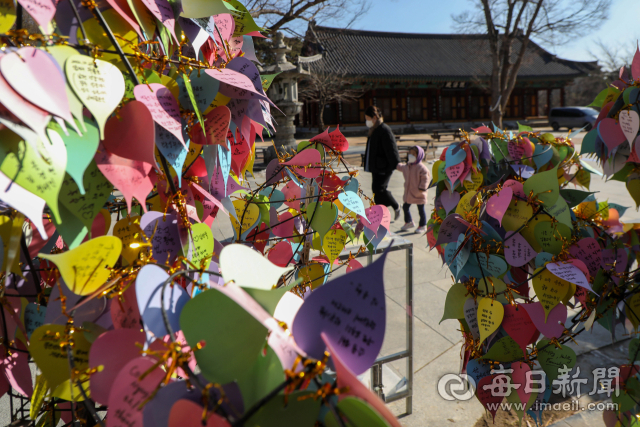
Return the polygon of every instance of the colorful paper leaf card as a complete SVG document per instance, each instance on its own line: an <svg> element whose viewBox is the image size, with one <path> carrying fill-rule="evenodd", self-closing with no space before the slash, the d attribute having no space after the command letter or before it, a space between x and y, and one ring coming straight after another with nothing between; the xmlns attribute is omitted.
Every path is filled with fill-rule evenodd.
<svg viewBox="0 0 640 427"><path fill-rule="evenodd" d="M40 254L41 258L47 259L56 264L64 281L72 292L83 296L92 294L102 286L111 273L109 269L114 266L120 255L122 248L121 240L113 236L102 236L88 241L72 250L54 255Z"/></svg>
<svg viewBox="0 0 640 427"><path fill-rule="evenodd" d="M319 334L325 333L338 355L351 370L358 375L365 371L376 358L382 345L386 324L385 299L382 274L386 258L386 253L370 265L333 280L318 288L309 295L296 315L292 328L292 332L297 344L313 358L321 359L326 347Z"/></svg>
<svg viewBox="0 0 640 427"><path fill-rule="evenodd" d="M243 245L234 244L225 247L220 254L220 266L225 283L232 280L240 287L252 288L266 290L271 290L278 282L282 275L292 270L288 268L279 267L270 262L257 252ZM252 266L252 268L238 268L241 266Z"/></svg>

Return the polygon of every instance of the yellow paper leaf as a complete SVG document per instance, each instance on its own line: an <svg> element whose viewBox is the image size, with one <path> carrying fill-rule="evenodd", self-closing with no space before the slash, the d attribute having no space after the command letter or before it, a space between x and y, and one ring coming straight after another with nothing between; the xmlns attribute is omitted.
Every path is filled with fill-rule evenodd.
<svg viewBox="0 0 640 427"><path fill-rule="evenodd" d="M504 315L504 307L500 302L492 300L491 298L482 298L478 304L477 319L480 332L480 342L482 342L500 327Z"/></svg>
<svg viewBox="0 0 640 427"><path fill-rule="evenodd" d="M506 231L516 231L530 219L533 215L533 210L531 206L526 204L524 201L512 200L502 219L502 225Z"/></svg>
<svg viewBox="0 0 640 427"><path fill-rule="evenodd" d="M209 113L211 111L219 106L222 106L227 105L231 98L226 96L219 92L218 93L214 99L209 107L205 110L203 114L205 115Z"/></svg>
<svg viewBox="0 0 640 427"><path fill-rule="evenodd" d="M303 278L304 284L306 285L310 285L311 289L315 289L319 286L322 285L325 273L324 268L321 264L317 263L312 263L299 269L298 274L298 278Z"/></svg>
<svg viewBox="0 0 640 427"><path fill-rule="evenodd" d="M89 240L72 250L55 255L39 254L40 257L51 261L56 264L64 281L71 291L79 295L90 295L102 286L109 277L111 273L109 269L117 262L122 250L122 241L116 236L102 236Z"/></svg>
<svg viewBox="0 0 640 427"><path fill-rule="evenodd" d="M0 33L5 33L12 28L16 20L16 8L13 1L9 0L2 0L0 3Z"/></svg>
<svg viewBox="0 0 640 427"><path fill-rule="evenodd" d="M570 283L556 276L544 267L540 267L544 269L543 271L532 279L534 290L545 311L545 323L549 313L565 296L570 289Z"/></svg>
<svg viewBox="0 0 640 427"><path fill-rule="evenodd" d="M322 244L323 250L329 259L331 267L333 265L333 261L337 258L344 248L347 237L347 233L341 229L332 229L327 232L322 240Z"/></svg>
<svg viewBox="0 0 640 427"><path fill-rule="evenodd" d="M476 194L476 191L469 191L468 193L461 197L455 212L462 216L464 218L468 212L472 209L471 203Z"/></svg>
<svg viewBox="0 0 640 427"><path fill-rule="evenodd" d="M471 182L466 180L463 182L465 189L466 189L470 191L474 191L481 187L483 183L484 179L484 177L482 173L478 171L479 172L473 172L473 170L470 174L471 178Z"/></svg>
<svg viewBox="0 0 640 427"><path fill-rule="evenodd" d="M127 54L134 54L132 46L137 46L138 40L138 35L126 21L113 9L109 9L102 12L104 18L113 33L117 35L116 39L122 48L123 52ZM84 27L88 37L95 45L102 46L111 46L110 40L104 31L102 27L95 18L91 18L84 22ZM103 53L101 59L111 63L116 66L122 71L126 71L126 67L117 53ZM78 40L82 40L82 34L79 28L77 34Z"/></svg>
<svg viewBox="0 0 640 427"><path fill-rule="evenodd" d="M627 316L632 323L636 330L640 324L640 293L636 292L630 299L629 297L628 304L630 309L627 309L626 312Z"/></svg>
<svg viewBox="0 0 640 427"><path fill-rule="evenodd" d="M114 227L113 234L121 240L123 245L122 252L122 256L128 264L132 264L137 258L141 250L146 247L140 245L145 243L143 236L143 230L139 227L141 216L134 216L132 217L126 217L117 222ZM133 243L134 247L130 247Z"/></svg>
<svg viewBox="0 0 640 427"><path fill-rule="evenodd" d="M45 324L36 329L32 334L29 349L30 354L46 379L48 386L55 391L52 395L71 401L70 384L70 368L66 346L59 345L65 340L65 325ZM72 352L75 368L82 372L88 368L88 357L91 344L86 339L83 332L77 329L72 335L74 346ZM79 390L75 386L73 392L75 400L83 400ZM75 380L83 381L87 379L81 376Z"/></svg>
<svg viewBox="0 0 640 427"><path fill-rule="evenodd" d="M258 206L256 204L248 203L244 200L235 200L233 203L238 220L233 215L229 215L237 237L239 240L242 234L250 230L253 225L257 222L260 214ZM242 227L240 227L240 221L242 221Z"/></svg>

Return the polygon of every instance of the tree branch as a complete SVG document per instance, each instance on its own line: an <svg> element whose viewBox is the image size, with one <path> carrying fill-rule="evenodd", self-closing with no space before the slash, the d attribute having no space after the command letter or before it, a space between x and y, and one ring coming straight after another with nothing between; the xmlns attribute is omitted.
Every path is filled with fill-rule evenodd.
<svg viewBox="0 0 640 427"><path fill-rule="evenodd" d="M522 38L521 45L521 49L517 57L516 62L513 66L510 74L508 80L507 86L505 92L507 98L510 96L515 86L518 72L522 64L528 45L533 28L534 23L542 5L543 0L538 0L538 3L532 17L529 22L527 30Z"/></svg>

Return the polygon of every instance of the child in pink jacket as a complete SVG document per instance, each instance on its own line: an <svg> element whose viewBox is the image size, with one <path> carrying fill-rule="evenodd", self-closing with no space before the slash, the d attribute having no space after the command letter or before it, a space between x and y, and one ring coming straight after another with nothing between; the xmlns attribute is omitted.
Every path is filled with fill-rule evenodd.
<svg viewBox="0 0 640 427"><path fill-rule="evenodd" d="M418 228L414 231L417 233L425 233L427 220L425 210L425 205L427 202L427 188L431 179L430 173L428 169L422 162L425 156L424 150L420 146L415 146L410 149L408 157L408 163L401 163L397 165L397 169L403 173L405 179L403 201L403 207L405 223L401 230L406 231L416 226L411 218L410 209L411 204L416 204L418 209L420 219Z"/></svg>

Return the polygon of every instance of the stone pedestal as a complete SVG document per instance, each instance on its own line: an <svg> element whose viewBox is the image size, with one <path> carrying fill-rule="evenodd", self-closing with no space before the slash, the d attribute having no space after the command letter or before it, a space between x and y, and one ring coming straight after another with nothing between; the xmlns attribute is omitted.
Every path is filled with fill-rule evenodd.
<svg viewBox="0 0 640 427"><path fill-rule="evenodd" d="M272 51L276 53L276 64L265 67L265 72L272 73L279 73L271 85L267 93L269 97L278 107L281 111L272 107L271 111L276 123L276 132L274 136L274 143L280 153L286 153L291 154L297 145L294 137L296 129L294 124L295 116L300 113L303 104L298 101L297 79L303 74L308 74L308 71L303 70L300 64L294 65L287 60L286 54L292 50L285 44L282 33L277 33L274 40ZM270 147L265 154L265 163L268 164L272 159L277 158L274 147ZM309 62L309 58L305 59Z"/></svg>
<svg viewBox="0 0 640 427"><path fill-rule="evenodd" d="M272 114L277 124L277 131L274 140L276 146L296 145L296 141L295 136L296 128L294 124L295 116L301 111L302 103L294 101L284 101L277 104L282 113L275 109L272 110Z"/></svg>

